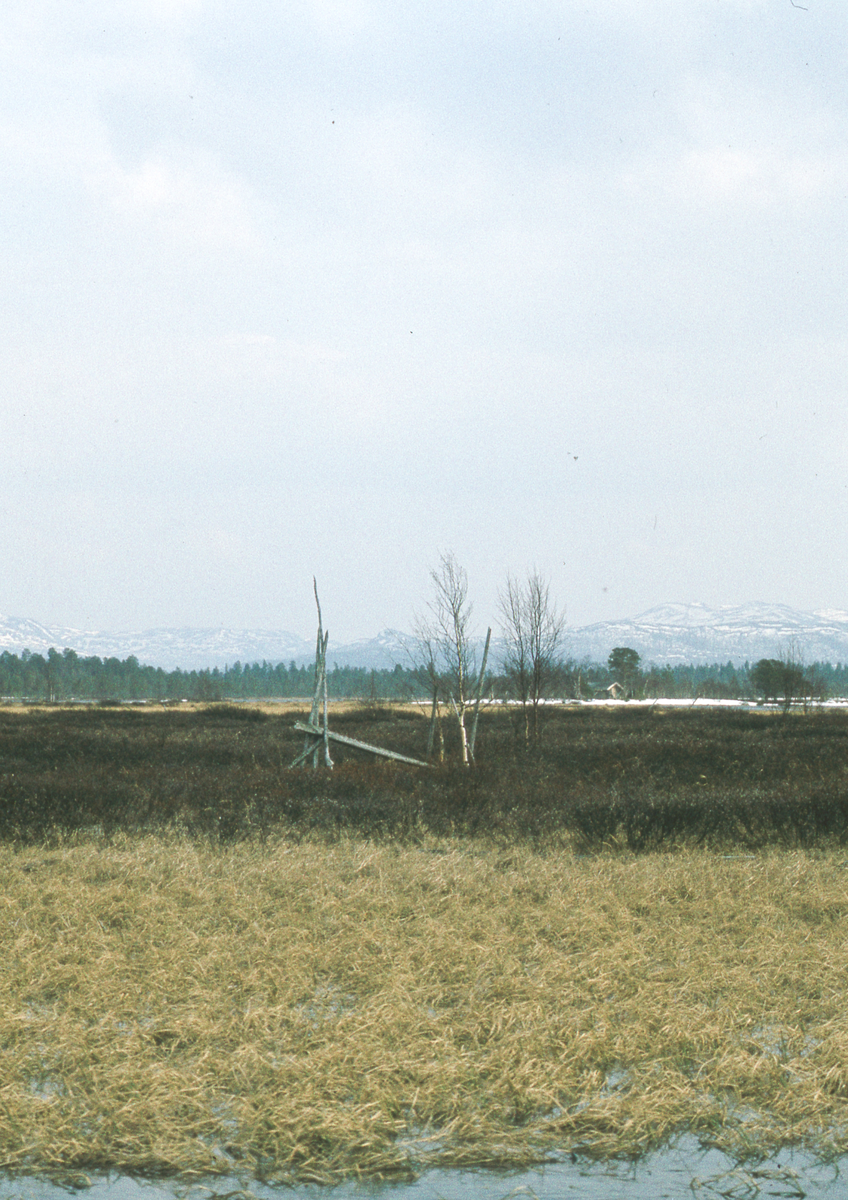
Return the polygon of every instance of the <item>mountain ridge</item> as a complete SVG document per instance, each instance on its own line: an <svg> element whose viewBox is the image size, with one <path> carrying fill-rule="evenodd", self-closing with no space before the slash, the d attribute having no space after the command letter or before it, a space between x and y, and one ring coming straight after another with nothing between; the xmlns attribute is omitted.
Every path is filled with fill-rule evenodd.
<svg viewBox="0 0 848 1200"><path fill-rule="evenodd" d="M773 603L715 606L695 602L660 604L636 616L565 629L562 656L579 661L605 662L614 646L630 646L640 654L643 664L672 665L734 662L734 666L768 657L776 658L791 653L807 662L848 662L848 612L831 608L808 612ZM43 624L34 620L0 615L0 651L46 653L50 649L71 648L82 656L126 658L134 655L140 662L165 669L195 670L256 661L310 663L314 655L314 641L284 630L166 627L120 633L81 630ZM377 635L328 648L328 664L379 670L412 663L414 636L387 628ZM496 666L504 651L503 640L493 637L492 662Z"/></svg>
<svg viewBox="0 0 848 1200"><path fill-rule="evenodd" d="M605 661L611 644L629 646L638 651L646 664L672 665L734 662L735 666L763 658L778 658L789 655L807 662L848 662L848 612L831 609L804 612L781 603L756 603L711 607L698 603L657 605L636 617L598 623L575 630L569 650L572 658Z"/></svg>

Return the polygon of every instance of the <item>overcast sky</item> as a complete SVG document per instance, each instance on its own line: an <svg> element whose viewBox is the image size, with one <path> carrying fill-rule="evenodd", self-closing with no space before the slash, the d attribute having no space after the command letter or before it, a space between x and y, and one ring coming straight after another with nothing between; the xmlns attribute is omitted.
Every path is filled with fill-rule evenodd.
<svg viewBox="0 0 848 1200"><path fill-rule="evenodd" d="M3 258L0 336L3 455L0 611L67 626L113 629L192 624L315 630L310 583L315 573L332 641L409 627L429 595L428 570L449 549L467 569L480 626L492 619L504 576L540 569L572 625L634 614L662 601L769 602L848 609L848 385L846 255L848 236L848 5L830 0L406 0L5 0L0 73Z"/></svg>

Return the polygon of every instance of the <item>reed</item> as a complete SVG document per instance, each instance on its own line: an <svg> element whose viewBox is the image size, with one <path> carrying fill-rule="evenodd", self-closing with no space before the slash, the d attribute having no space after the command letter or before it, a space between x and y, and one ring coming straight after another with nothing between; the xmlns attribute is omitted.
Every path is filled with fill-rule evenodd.
<svg viewBox="0 0 848 1200"><path fill-rule="evenodd" d="M242 1171L279 1181L415 1172L428 1165L527 1164L558 1150L601 1156L643 1153L685 1129L740 1156L800 1143L826 1154L848 1151L848 1019L845 1014L845 946L848 933L848 859L842 850L770 850L726 856L693 847L669 853L579 855L522 844L425 836L408 845L364 838L275 835L226 845L182 834L115 834L110 838L79 836L42 846L0 843L0 1145L5 1169L206 1173Z"/></svg>

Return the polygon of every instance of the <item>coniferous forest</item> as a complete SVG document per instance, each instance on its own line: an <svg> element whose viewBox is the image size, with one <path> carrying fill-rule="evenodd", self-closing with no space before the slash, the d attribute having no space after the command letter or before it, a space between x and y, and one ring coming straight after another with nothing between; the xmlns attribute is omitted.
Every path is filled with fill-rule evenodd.
<svg viewBox="0 0 848 1200"><path fill-rule="evenodd" d="M306 698L313 693L314 665L256 662L197 670L170 670L142 664L133 655L124 660L78 655L75 651L50 649L46 656L24 650L20 656L6 651L0 654L0 697L10 700L47 701L197 701ZM760 664L728 664L656 666L638 672L631 694L635 697L678 699L761 699ZM393 669L370 670L364 667L334 666L327 672L328 692L332 699L392 700L398 701L427 698L430 686L424 672L398 663ZM558 699L592 698L615 679L609 665L564 661L551 673L548 696ZM815 663L805 670L806 677L816 683L812 694L819 698L848 696L848 664ZM487 678L485 695L494 698L510 698L509 679L492 672Z"/></svg>

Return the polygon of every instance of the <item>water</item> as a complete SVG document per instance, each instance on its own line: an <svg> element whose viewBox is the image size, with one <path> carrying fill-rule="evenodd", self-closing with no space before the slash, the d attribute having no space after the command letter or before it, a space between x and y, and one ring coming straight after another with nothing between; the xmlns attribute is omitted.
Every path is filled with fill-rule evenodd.
<svg viewBox="0 0 848 1200"><path fill-rule="evenodd" d="M561 1161L532 1170L517 1172L430 1170L413 1183L348 1183L331 1187L307 1184L290 1187L270 1187L234 1176L212 1178L203 1183L185 1184L176 1180L152 1182L116 1175L94 1175L87 1187L83 1176L62 1186L34 1179L0 1180L0 1200L67 1200L71 1194L82 1200L471 1200L685 1200L719 1200L765 1200L772 1197L808 1197L812 1200L843 1200L848 1193L848 1158L827 1165L802 1151L787 1151L758 1163L738 1164L717 1150L702 1151L694 1139L682 1138L677 1145L647 1156L637 1163L617 1162Z"/></svg>

